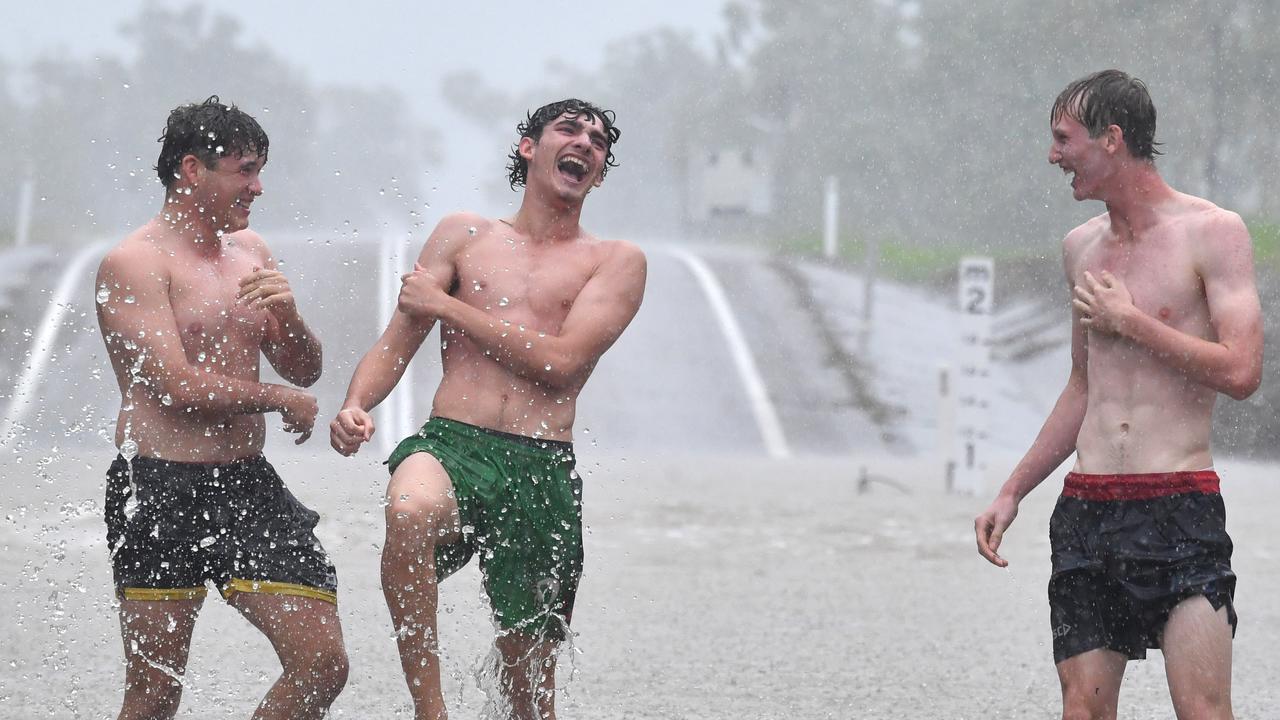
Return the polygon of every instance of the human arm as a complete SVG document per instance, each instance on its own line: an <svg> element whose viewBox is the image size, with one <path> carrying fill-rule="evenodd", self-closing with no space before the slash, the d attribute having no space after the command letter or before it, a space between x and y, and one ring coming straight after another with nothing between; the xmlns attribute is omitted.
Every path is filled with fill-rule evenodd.
<svg viewBox="0 0 1280 720"><path fill-rule="evenodd" d="M341 408L330 425L332 447L346 457L357 452L361 444L370 440L376 428L369 412L387 397L398 382L435 323L433 316L414 316L397 309L383 333L357 365ZM456 214L442 219L424 245L416 264L430 268L430 275L439 292L446 293L456 273L455 256L470 235L468 229L476 219L470 215Z"/></svg>
<svg viewBox="0 0 1280 720"><path fill-rule="evenodd" d="M1198 383L1239 400L1250 396L1261 383L1263 339L1260 303L1255 282L1251 243L1247 229L1236 214L1218 211L1204 229L1205 242L1196 258L1216 339L1208 340L1178 330L1137 308L1122 280L1105 271L1097 278L1085 272L1085 286L1075 287L1077 310L1086 315L1085 326L1124 337L1152 352L1160 360Z"/></svg>
<svg viewBox="0 0 1280 720"><path fill-rule="evenodd" d="M357 365L341 408L330 425L332 447L345 456L356 453L361 444L370 440L375 430L375 424L369 412L390 394L431 329L433 323L418 321L401 312L396 312L384 332Z"/></svg>
<svg viewBox="0 0 1280 720"><path fill-rule="evenodd" d="M115 249L102 260L97 277L97 286L109 290L108 298L97 306L98 317L104 340L117 368L127 375L120 380L130 390L144 392L156 398L168 398L164 404L175 409L217 419L233 415L281 412L287 431L301 433L300 443L309 436L316 410L316 401L310 394L286 386L239 379L206 371L191 364L183 349L169 294L170 276L148 246L126 245Z"/></svg>
<svg viewBox="0 0 1280 720"><path fill-rule="evenodd" d="M1000 567L1006 567L1009 562L998 554L1003 535L1016 517L1020 501L1074 452L1087 407L1088 391L1088 337L1079 312L1073 308L1071 336L1071 368L1067 383L1028 451L1016 466L988 508L975 519L975 534L979 553L990 562Z"/></svg>
<svg viewBox="0 0 1280 720"><path fill-rule="evenodd" d="M302 387L309 387L321 377L323 363L321 343L304 322L297 308L294 295L287 277L278 269L278 265L261 239L255 234L244 231L241 238L256 246L250 248L261 256L261 262L255 265L250 273L240 279L237 300L255 309L265 310L267 314L267 326L260 349L273 368L287 381Z"/></svg>
<svg viewBox="0 0 1280 720"><path fill-rule="evenodd" d="M418 317L436 317L462 332L490 357L517 374L547 387L560 388L580 385L603 354L617 339L636 314L643 298L647 267L643 253L631 243L615 242L576 298L558 333L546 333L502 320L445 293L427 268L418 266L403 279L400 309Z"/></svg>

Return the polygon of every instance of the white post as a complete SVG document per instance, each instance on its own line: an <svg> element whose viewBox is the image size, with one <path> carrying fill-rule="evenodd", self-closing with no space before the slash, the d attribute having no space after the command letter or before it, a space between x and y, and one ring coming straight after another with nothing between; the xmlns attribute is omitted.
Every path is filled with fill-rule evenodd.
<svg viewBox="0 0 1280 720"><path fill-rule="evenodd" d="M838 204L839 198L837 177L829 176L825 179L823 206L824 223L823 242L823 254L826 259L833 260L837 257L838 245Z"/></svg>
<svg viewBox="0 0 1280 720"><path fill-rule="evenodd" d="M948 364L940 364L938 370L938 391L939 395L937 425L937 443L938 461L944 472L944 486L947 492L954 492L956 464L955 392L952 369Z"/></svg>
<svg viewBox="0 0 1280 720"><path fill-rule="evenodd" d="M29 239L29 235L34 194L34 180L27 179L22 182L20 189L16 217L16 223L14 241L17 247L25 246Z"/></svg>
<svg viewBox="0 0 1280 720"><path fill-rule="evenodd" d="M955 481L953 490L976 495L982 491L986 466L985 444L987 439L989 397L991 316L993 305L993 283L994 263L990 257L966 257L961 260L959 271L959 293L961 345L957 372L953 380L956 401L955 422Z"/></svg>

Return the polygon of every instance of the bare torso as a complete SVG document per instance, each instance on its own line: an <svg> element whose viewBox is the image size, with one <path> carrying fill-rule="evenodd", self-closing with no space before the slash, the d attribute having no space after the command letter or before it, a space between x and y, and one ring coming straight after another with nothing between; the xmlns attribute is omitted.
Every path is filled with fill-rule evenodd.
<svg viewBox="0 0 1280 720"><path fill-rule="evenodd" d="M1216 391L1187 377L1145 348L1123 337L1091 331L1087 340L1088 407L1077 440L1076 472L1111 474L1196 470L1212 467L1211 423ZM1066 245L1069 281L1083 287L1085 271L1098 278L1105 269L1125 283L1138 309L1180 332L1206 340L1216 341L1199 264L1199 253L1213 252L1213 239L1203 228L1220 210L1206 201L1180 194L1160 209L1158 222L1130 238L1119 238L1104 214L1075 230Z"/></svg>
<svg viewBox="0 0 1280 720"><path fill-rule="evenodd" d="M268 313L237 302L238 281L268 260L264 245L248 232L225 235L220 250L209 252L179 241L164 224L154 221L131 234L113 252L127 252L130 262L145 263L155 281L166 291L172 308L147 320L153 332L176 333L189 364L200 371L243 380L258 381L262 344L268 323ZM132 372L138 357L137 345L126 338L115 341L108 339L107 346L122 397L115 438L118 446L128 438L136 442L140 456L187 462L224 462L261 453L266 428L262 414L207 415L177 408L171 398L153 389L147 379ZM119 303L131 304L129 288L109 287L110 299L97 305L99 314L114 312Z"/></svg>
<svg viewBox="0 0 1280 720"><path fill-rule="evenodd" d="M475 218L477 232L456 252L453 297L515 326L550 335L558 334L578 295L610 251L613 244L584 235L572 241L534 242L516 232L508 223ZM577 399L586 377L567 387L552 388L522 376L492 358L456 329L444 323L440 329L443 377L434 398L432 414L519 435L571 441Z"/></svg>

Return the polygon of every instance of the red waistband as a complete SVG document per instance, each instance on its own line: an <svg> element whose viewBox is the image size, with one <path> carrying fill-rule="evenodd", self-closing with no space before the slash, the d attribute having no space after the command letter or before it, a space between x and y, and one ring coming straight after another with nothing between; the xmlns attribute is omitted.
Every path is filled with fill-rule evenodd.
<svg viewBox="0 0 1280 720"><path fill-rule="evenodd" d="M1149 499L1187 493L1219 493L1219 478L1214 470L1160 473L1124 474L1093 474L1067 473L1062 495L1084 500L1097 501L1132 500Z"/></svg>

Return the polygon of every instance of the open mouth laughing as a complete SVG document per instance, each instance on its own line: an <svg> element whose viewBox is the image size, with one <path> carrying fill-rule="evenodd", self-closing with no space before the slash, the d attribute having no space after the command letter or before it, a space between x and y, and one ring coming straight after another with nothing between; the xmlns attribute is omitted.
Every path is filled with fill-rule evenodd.
<svg viewBox="0 0 1280 720"><path fill-rule="evenodd" d="M565 155L557 162L557 169L564 175L570 178L573 182L578 183L582 182L587 178L590 171L588 163L581 158L571 155Z"/></svg>

